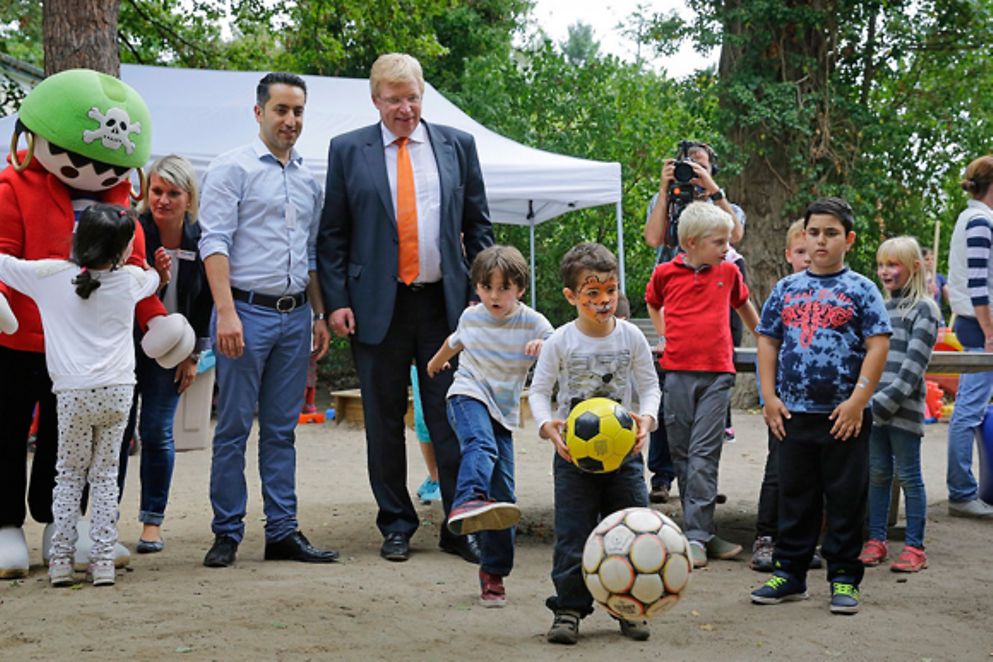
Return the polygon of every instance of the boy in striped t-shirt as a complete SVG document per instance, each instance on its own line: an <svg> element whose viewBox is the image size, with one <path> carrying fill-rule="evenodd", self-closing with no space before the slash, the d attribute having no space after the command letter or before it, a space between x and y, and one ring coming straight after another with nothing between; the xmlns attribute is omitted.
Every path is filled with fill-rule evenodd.
<svg viewBox="0 0 993 662"><path fill-rule="evenodd" d="M527 262L519 251L511 246L494 245L477 255L469 274L481 303L464 310L456 329L427 365L431 377L450 367L448 361L462 353L447 398L448 418L461 444L462 456L454 498L447 525L454 534L464 535L480 531L480 565L481 605L501 608L505 603L503 580L512 570L514 549L514 526L521 517L514 492L514 454L511 430L520 427L519 401L528 371L553 328L545 317L521 302L528 276Z"/></svg>

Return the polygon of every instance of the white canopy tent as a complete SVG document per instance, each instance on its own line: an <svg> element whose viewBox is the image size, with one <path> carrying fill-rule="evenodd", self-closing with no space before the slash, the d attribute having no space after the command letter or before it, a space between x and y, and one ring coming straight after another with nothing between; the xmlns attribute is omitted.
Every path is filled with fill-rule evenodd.
<svg viewBox="0 0 993 662"><path fill-rule="evenodd" d="M527 147L487 129L472 119L428 84L424 96L424 117L427 121L454 126L475 136L493 222L530 226L531 296L534 304L534 226L569 211L607 204L615 204L618 239L617 249L622 287L624 282L624 256L621 205L621 164L578 159ZM252 113L256 83L265 73L122 65L120 77L142 95L152 114L152 160L170 153L183 154L201 173L215 156L247 142L259 130ZM323 186L327 165L327 146L331 137L378 121L378 114L371 102L368 80L309 76L304 76L309 90L304 130L295 146ZM12 135L14 117L0 118L0 137ZM0 157L7 158L9 140L1 139Z"/></svg>

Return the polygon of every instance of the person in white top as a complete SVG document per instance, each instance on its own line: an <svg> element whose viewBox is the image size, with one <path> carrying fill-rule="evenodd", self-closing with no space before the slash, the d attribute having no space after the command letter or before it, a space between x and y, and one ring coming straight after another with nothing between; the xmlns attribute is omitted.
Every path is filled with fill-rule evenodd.
<svg viewBox="0 0 993 662"><path fill-rule="evenodd" d="M75 530L83 487L89 481L92 493L91 549L89 575L94 585L110 585L115 582L114 547L117 541L117 478L120 441L128 416L135 382L133 334L134 304L155 292L160 280L157 272L123 264L131 254L136 222L133 213L117 205L95 204L82 213L74 236L71 260L52 259L29 261L0 254L0 279L32 298L39 308L46 341L46 360L57 401L59 435L56 484L53 496L54 531L48 575L53 586L72 585Z"/></svg>
<svg viewBox="0 0 993 662"><path fill-rule="evenodd" d="M651 350L645 337L634 324L614 317L619 295L617 259L604 245L584 242L567 251L560 266L566 299L577 309L577 319L557 329L542 347L531 385L529 403L541 437L552 441L557 455L553 456L555 541L552 576L556 594L545 601L556 616L546 638L553 643L576 644L580 619L592 612L593 599L584 582L581 565L585 542L600 519L626 507L647 507L648 501L641 452L650 431L657 427L657 414L661 396ZM630 454L617 470L607 473L586 473L573 464L563 437L564 420L575 405L591 397L606 397L631 410L636 391L639 413L630 412L637 425L636 442ZM620 620L621 635L636 640L646 640L650 634L644 622ZM551 401L552 389L558 383L557 410L553 412Z"/></svg>

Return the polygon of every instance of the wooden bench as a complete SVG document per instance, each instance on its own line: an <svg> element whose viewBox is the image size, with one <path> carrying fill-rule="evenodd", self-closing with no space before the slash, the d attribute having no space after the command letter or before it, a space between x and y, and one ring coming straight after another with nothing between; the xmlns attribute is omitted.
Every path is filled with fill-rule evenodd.
<svg viewBox="0 0 993 662"><path fill-rule="evenodd" d="M334 407L336 412L335 417L336 425L345 422L353 423L360 427L364 426L364 416L360 389L348 389L331 392ZM526 421L532 414L527 400L528 392L526 388L522 393L520 406L522 421ZM413 402L412 396L409 396L407 409L404 420L407 427L413 429L414 425Z"/></svg>

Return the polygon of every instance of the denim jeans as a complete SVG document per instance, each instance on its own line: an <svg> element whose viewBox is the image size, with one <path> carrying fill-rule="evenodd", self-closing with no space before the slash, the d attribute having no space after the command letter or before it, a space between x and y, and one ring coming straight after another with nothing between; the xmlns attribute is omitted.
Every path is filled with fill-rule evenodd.
<svg viewBox="0 0 993 662"><path fill-rule="evenodd" d="M502 502L515 503L514 454L512 433L491 417L485 404L474 398L462 395L454 395L447 400L448 420L459 441L462 454L453 504L453 509L470 500L482 498ZM480 567L487 572L504 577L510 574L513 564L515 529L511 528L497 531L482 531L478 536L481 554Z"/></svg>
<svg viewBox="0 0 993 662"><path fill-rule="evenodd" d="M136 359L137 389L141 396L139 431L141 442L141 458L140 469L141 489L139 521L146 524L161 525L163 521L173 473L175 451L173 430L174 420L179 400L175 379L176 369L165 369L140 352Z"/></svg>
<svg viewBox="0 0 993 662"><path fill-rule="evenodd" d="M891 490L895 462L896 476L901 482L905 496L907 521L904 544L919 548L924 547L924 532L927 503L925 488L922 476L920 455L921 437L908 431L889 426L873 426L870 437L869 512L869 535L871 539L886 540Z"/></svg>
<svg viewBox="0 0 993 662"><path fill-rule="evenodd" d="M993 371L988 372L965 373L960 376L958 389L955 400L955 406L949 427L948 436L947 483L949 500L955 502L965 502L975 500L978 494L978 485L972 469L973 448L993 392ZM984 348L974 347L965 347L966 352L981 352Z"/></svg>
<svg viewBox="0 0 993 662"><path fill-rule="evenodd" d="M660 402L657 417L658 425L655 431L650 433L649 447L647 464L651 475L651 484L653 489L661 486L670 487L675 475L675 469L670 453L664 420L664 394ZM664 393L664 374L656 363L656 369L658 373L660 390Z"/></svg>
<svg viewBox="0 0 993 662"><path fill-rule="evenodd" d="M218 413L212 447L210 494L213 511L212 530L214 534L228 536L240 542L244 534L244 518L247 507L247 488L245 479L246 449L257 405L258 409L258 464L261 477L266 541L279 541L298 529L295 484L295 428L304 397L311 339L311 308L307 304L285 313L235 300L235 307L243 327L244 352L237 360L217 354ZM216 346L216 310L211 321L211 334Z"/></svg>
<svg viewBox="0 0 993 662"><path fill-rule="evenodd" d="M583 550L588 537L601 519L619 510L630 507L647 507L648 495L643 476L644 466L641 455L630 457L614 472L597 474L584 472L555 454L553 460L554 486L554 519L555 539L553 557L552 578L557 594L545 601L547 606L554 611L565 609L575 610L584 615L591 613L593 600L584 582L581 569Z"/></svg>

